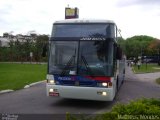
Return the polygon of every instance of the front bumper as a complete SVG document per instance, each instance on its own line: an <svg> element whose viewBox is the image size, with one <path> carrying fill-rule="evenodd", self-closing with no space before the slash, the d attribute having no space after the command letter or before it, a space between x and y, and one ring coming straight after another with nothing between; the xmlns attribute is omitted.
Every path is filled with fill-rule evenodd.
<svg viewBox="0 0 160 120"><path fill-rule="evenodd" d="M115 95L113 91L113 88L104 88L92 87L88 87L72 86L68 86L56 85L52 85L47 83L46 86L47 92L47 96L58 96L63 98L80 99L90 100L105 101L112 101ZM51 90L52 88L53 92L51 92ZM104 94L105 93L107 94Z"/></svg>

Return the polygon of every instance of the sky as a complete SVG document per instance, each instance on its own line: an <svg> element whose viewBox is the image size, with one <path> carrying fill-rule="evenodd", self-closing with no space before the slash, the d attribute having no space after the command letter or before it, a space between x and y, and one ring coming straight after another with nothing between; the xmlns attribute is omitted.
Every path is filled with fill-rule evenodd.
<svg viewBox="0 0 160 120"><path fill-rule="evenodd" d="M55 21L60 20L64 20L65 16L65 9L68 5L72 8L77 7L79 8L79 19L94 19L113 20L121 31L122 37L125 38L131 37L135 35L146 35L154 37L160 39L160 0L0 0L0 36L2 36L4 32L8 32L14 35L19 34L28 34L29 32L36 31L37 34L46 34L50 35L51 33L52 25Z"/></svg>

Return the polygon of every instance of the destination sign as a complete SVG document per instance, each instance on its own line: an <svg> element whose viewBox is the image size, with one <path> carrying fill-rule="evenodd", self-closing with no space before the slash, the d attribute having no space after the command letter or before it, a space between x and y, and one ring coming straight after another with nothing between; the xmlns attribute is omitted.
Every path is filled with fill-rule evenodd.
<svg viewBox="0 0 160 120"><path fill-rule="evenodd" d="M80 40L81 41L104 41L108 38L102 37L52 37L51 36L50 41L76 41Z"/></svg>
<svg viewBox="0 0 160 120"><path fill-rule="evenodd" d="M65 19L67 19L78 18L79 16L79 9L77 8L65 8Z"/></svg>
<svg viewBox="0 0 160 120"><path fill-rule="evenodd" d="M79 40L105 40L105 38L94 38L88 37L84 37Z"/></svg>
<svg viewBox="0 0 160 120"><path fill-rule="evenodd" d="M75 16L75 9L66 9L66 16Z"/></svg>

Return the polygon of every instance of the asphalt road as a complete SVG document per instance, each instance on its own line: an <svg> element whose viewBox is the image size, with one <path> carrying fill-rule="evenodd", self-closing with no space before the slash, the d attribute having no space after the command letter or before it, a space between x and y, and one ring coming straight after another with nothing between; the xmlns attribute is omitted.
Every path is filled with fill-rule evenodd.
<svg viewBox="0 0 160 120"><path fill-rule="evenodd" d="M100 113L104 111L110 110L115 103L119 102L126 103L130 101L131 100L143 97L146 98L160 98L160 86L159 86L155 84L150 84L150 82L142 80L140 80L137 76L133 74L130 68L126 68L126 76L125 81L121 87L114 101L112 102L101 102L97 101L79 100L64 99L55 97L46 97L45 83L43 83L33 86L29 88L20 90L13 92L4 94L0 94L0 113L3 114L9 113L10 114L64 114L67 112L74 114L84 113L85 114L89 114Z"/></svg>

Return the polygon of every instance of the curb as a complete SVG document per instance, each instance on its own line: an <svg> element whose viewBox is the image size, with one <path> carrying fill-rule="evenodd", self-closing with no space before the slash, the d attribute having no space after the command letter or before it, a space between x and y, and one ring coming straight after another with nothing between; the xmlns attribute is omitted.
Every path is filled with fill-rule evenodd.
<svg viewBox="0 0 160 120"><path fill-rule="evenodd" d="M8 89L6 90L4 90L0 91L0 94L9 93L9 92L13 92L15 90Z"/></svg>
<svg viewBox="0 0 160 120"><path fill-rule="evenodd" d="M24 89L26 89L32 86L45 82L47 80L42 80L44 81L41 81L29 84L30 85L26 85L25 84ZM8 89L6 90L1 90L0 93L1 94L13 92L15 90Z"/></svg>
<svg viewBox="0 0 160 120"><path fill-rule="evenodd" d="M25 85L24 88L25 89L38 84L45 82L47 80L42 80L44 81L41 81L29 84L30 85Z"/></svg>

